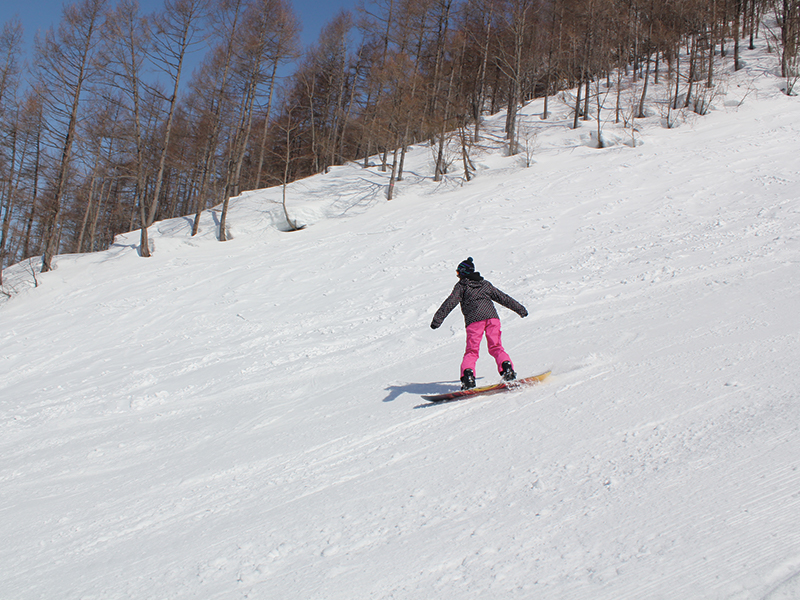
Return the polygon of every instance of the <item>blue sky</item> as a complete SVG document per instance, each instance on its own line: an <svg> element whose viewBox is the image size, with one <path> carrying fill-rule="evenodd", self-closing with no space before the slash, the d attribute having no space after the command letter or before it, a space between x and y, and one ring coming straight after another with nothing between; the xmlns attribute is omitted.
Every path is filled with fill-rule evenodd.
<svg viewBox="0 0 800 600"><path fill-rule="evenodd" d="M29 53L32 48L34 36L37 30L45 30L59 22L62 12L63 0L0 0L0 26L17 15L25 28L26 49ZM357 0L291 0L295 10L303 24L302 39L305 46L315 42L322 27L341 9L354 9ZM139 0L143 12L152 12L163 7L163 0ZM114 4L115 0L108 0Z"/></svg>

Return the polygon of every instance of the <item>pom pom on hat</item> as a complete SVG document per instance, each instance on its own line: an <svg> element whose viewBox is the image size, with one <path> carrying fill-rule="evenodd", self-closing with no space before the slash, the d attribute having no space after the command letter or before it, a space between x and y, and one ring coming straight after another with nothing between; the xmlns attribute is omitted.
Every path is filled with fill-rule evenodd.
<svg viewBox="0 0 800 600"><path fill-rule="evenodd" d="M467 276L471 275L475 273L475 268L472 257L468 257L465 261L463 261L458 265L457 269L457 273L461 276Z"/></svg>

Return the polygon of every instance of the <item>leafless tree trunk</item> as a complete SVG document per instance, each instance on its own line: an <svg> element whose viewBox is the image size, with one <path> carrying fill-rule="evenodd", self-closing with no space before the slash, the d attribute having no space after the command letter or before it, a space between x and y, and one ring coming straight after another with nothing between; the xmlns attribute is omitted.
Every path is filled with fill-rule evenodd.
<svg viewBox="0 0 800 600"><path fill-rule="evenodd" d="M502 52L501 67L510 81L510 92L508 100L508 109L505 128L509 155L517 155L517 112L522 101L523 63L523 54L526 50L532 52L529 29L533 24L533 12L534 4L532 0L509 0L504 14L506 27L511 35L511 49Z"/></svg>
<svg viewBox="0 0 800 600"><path fill-rule="evenodd" d="M292 133L295 128L293 121L293 114L294 106L287 106L284 112L285 116L285 126L281 127L284 136L285 150L283 158L282 199L282 205L285 218L290 231L296 231L303 228L294 220L290 217L287 206L287 190L290 174L290 167L292 159Z"/></svg>
<svg viewBox="0 0 800 600"><path fill-rule="evenodd" d="M17 161L18 151L19 111L15 105L20 71L19 58L23 36L22 26L16 19L5 24L0 32L0 50L2 61L0 68L0 122L8 132L11 153L7 165L0 164L0 183L5 185L5 202L3 202L3 185L0 185L0 212L3 216L0 237L0 285L2 285L2 272L6 257L12 215L15 209L15 201L20 172L16 165L25 163L24 146L22 150L23 156ZM2 166L7 167L3 173Z"/></svg>
<svg viewBox="0 0 800 600"><path fill-rule="evenodd" d="M211 93L209 123L201 170L199 189L197 195L195 216L192 231L192 236L197 235L202 212L206 207L206 199L220 133L223 107L227 93L234 48L237 38L242 7L242 1L235 0L231 3L223 4L214 24L215 29L220 29L224 31L224 52L221 64L217 68L217 73L219 80L214 82L214 89Z"/></svg>
<svg viewBox="0 0 800 600"><path fill-rule="evenodd" d="M483 108L484 96L486 84L486 75L489 56L489 46L491 38L493 11L492 12L493 5L490 3L488 13L486 16L486 32L484 38L481 63L479 75L478 100L478 109L474 117L475 121L473 135L473 141L478 142L480 139L480 130Z"/></svg>
<svg viewBox="0 0 800 600"><path fill-rule="evenodd" d="M269 0L262 4L254 4L246 14L240 54L237 58L239 75L242 92L239 113L232 140L225 194L220 220L219 233L219 241L227 241L226 224L230 197L239 196L242 167L252 126L254 104L259 92L259 87L265 79L263 68L269 57L271 35L273 31L275 15L272 11Z"/></svg>
<svg viewBox="0 0 800 600"><path fill-rule="evenodd" d="M716 43L716 32L719 26L717 22L717 0L711 0L711 20L708 28L709 38L709 52L707 68L707 80L706 87L710 89L713 85L714 59Z"/></svg>
<svg viewBox="0 0 800 600"><path fill-rule="evenodd" d="M688 88L684 108L689 107L691 101L694 83L696 76L696 70L698 46L698 36L696 33L692 35L691 43L689 72L688 77Z"/></svg>
<svg viewBox="0 0 800 600"><path fill-rule="evenodd" d="M27 258L33 252L38 252L40 248L33 248L32 235L34 223L38 218L37 207L39 200L39 187L42 159L41 141L45 125L44 121L42 103L42 94L37 91L31 91L23 103L22 116L20 123L28 140L26 143L33 145L33 165L28 167L31 173L29 180L31 191L29 201L29 209L25 224L25 231L21 256Z"/></svg>
<svg viewBox="0 0 800 600"><path fill-rule="evenodd" d="M272 66L271 74L269 78L269 93L259 149L259 157L256 170L255 189L261 188L261 178L265 160L269 128L271 121L272 109L277 81L277 74L279 66L297 56L299 25L297 18L290 5L283 2L278 2L275 7L275 14L274 18L275 34L271 44L269 60Z"/></svg>
<svg viewBox="0 0 800 600"><path fill-rule="evenodd" d="M741 0L734 0L734 29L733 33L734 41L734 70L737 71L741 69L740 56L740 26L742 9L741 11Z"/></svg>
<svg viewBox="0 0 800 600"><path fill-rule="evenodd" d="M146 151L142 121L143 117L143 96L144 83L142 75L144 60L150 48L149 44L151 31L146 20L141 18L138 12L138 3L134 0L122 0L115 10L109 16L108 21L110 66L114 71L112 75L128 101L129 133L135 153L132 178L134 182L134 205L144 214L146 187Z"/></svg>
<svg viewBox="0 0 800 600"><path fill-rule="evenodd" d="M2 227L0 231L0 286L3 283L2 276L3 267L5 263L5 259L12 213L14 208L14 201L16 193L14 166L17 161L17 142L16 127L11 133L11 148L10 165L8 171L8 178L2 181L3 185L0 185L0 212L3 216L2 223ZM1 193L5 190L5 194Z"/></svg>
<svg viewBox="0 0 800 600"><path fill-rule="evenodd" d="M645 75L639 104L636 117L639 118L646 118L645 109L645 103L650 75L651 65L651 59L652 55L648 52L646 60Z"/></svg>
<svg viewBox="0 0 800 600"><path fill-rule="evenodd" d="M178 101L182 73L186 56L198 30L199 22L203 18L206 0L166 0L164 11L156 16L154 25L157 33L154 55L159 64L163 66L172 83L172 93L167 99L167 112L163 127L163 136L160 148L157 172L154 177L153 191L147 211L146 202L140 202L141 233L140 240L140 255L145 258L150 256L148 229L154 222L159 205L167 159L170 149L170 141L175 113Z"/></svg>
<svg viewBox="0 0 800 600"><path fill-rule="evenodd" d="M60 146L60 154L49 200L49 208L43 237L45 246L42 261L42 273L52 269L52 259L58 249L60 234L60 221L63 198L66 191L82 93L87 82L93 74L93 61L95 57L105 0L84 0L80 4L66 6L63 19L57 31L49 29L38 48L38 60L49 109L66 117L65 130L61 133L63 140Z"/></svg>

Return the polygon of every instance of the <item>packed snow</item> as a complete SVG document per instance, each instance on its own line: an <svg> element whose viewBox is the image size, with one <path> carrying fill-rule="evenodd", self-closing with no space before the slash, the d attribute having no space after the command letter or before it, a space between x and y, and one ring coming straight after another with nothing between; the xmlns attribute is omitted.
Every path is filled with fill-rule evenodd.
<svg viewBox="0 0 800 600"><path fill-rule="evenodd" d="M482 147L473 149L477 177L466 183L457 155L445 182L433 182L431 148L414 146L394 200L385 201L389 172L350 163L288 187L288 211L307 228L287 233L279 188L249 192L231 202L231 242L215 241L219 208L204 212L201 235L191 238L191 218L172 219L152 226L153 257L138 257L138 232L122 235L106 253L57 256L54 272L34 275L37 260L5 269L4 280L12 296L0 305L0 597L7 599L470 599L800 599L800 171L800 99L782 94L776 55L746 52L747 69L734 74L726 61L707 116L684 111L666 128L666 90L651 83L649 117L635 121L636 132L608 122L603 128L607 148L598 149L593 121L572 130L568 93L551 99L552 118L541 120L541 99L523 109L534 154L505 157L501 137L504 114L488 119ZM520 391L437 406L419 396L457 388L465 329L457 310L434 332L429 321L456 281L455 266L469 255L488 280L529 308L527 319L500 307L505 344L521 377L553 368L546 382ZM484 347L477 368L480 386L500 379Z"/></svg>

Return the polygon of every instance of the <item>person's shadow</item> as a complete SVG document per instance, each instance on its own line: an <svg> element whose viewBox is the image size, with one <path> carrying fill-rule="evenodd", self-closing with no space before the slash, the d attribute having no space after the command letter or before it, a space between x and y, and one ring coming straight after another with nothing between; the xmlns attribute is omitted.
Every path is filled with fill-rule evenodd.
<svg viewBox="0 0 800 600"><path fill-rule="evenodd" d="M429 395L437 394L452 391L457 384L455 381L445 381L441 382L421 383L414 383L392 386L385 388L389 393L383 400L383 402L391 402L395 400L400 396L407 393L413 395L420 396L424 394Z"/></svg>

